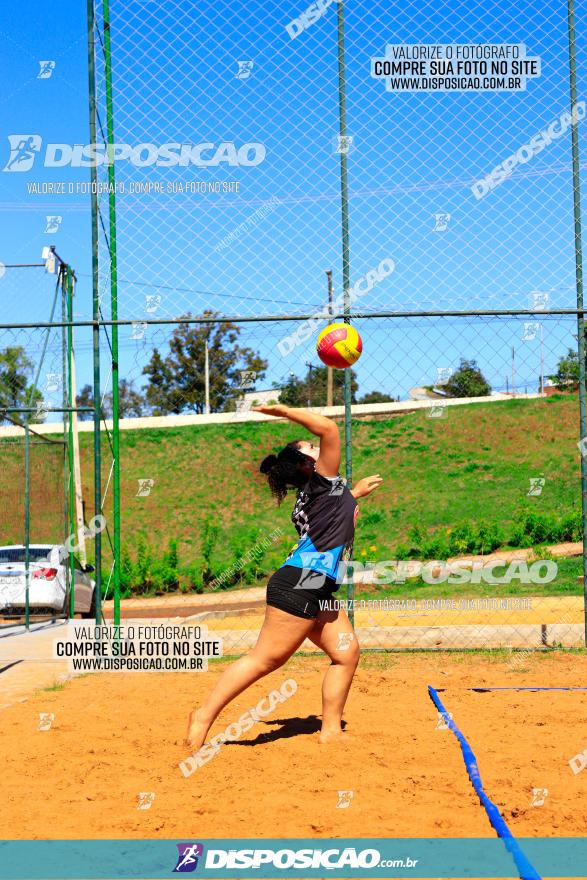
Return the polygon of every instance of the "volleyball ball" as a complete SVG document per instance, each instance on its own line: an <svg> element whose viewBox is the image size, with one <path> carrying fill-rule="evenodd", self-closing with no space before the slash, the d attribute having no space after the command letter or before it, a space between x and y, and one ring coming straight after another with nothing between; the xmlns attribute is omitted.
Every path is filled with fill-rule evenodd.
<svg viewBox="0 0 587 880"><path fill-rule="evenodd" d="M359 358L362 352L362 341L360 335L349 323L332 323L322 330L318 336L316 348L318 356L327 366L339 369L344 369L353 365Z"/></svg>

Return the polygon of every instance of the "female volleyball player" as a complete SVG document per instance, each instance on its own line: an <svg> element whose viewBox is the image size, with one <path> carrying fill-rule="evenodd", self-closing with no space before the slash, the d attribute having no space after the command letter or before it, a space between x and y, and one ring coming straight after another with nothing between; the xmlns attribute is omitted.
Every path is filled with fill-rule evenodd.
<svg viewBox="0 0 587 880"><path fill-rule="evenodd" d="M322 720L320 743L328 742L342 734L341 724L344 707L358 661L359 646L346 612L329 608L331 598L339 585L336 580L340 562L351 557L357 508L356 499L368 495L382 483L381 477L376 475L360 480L351 492L339 476L340 456L340 439L338 427L331 419L302 409L293 409L283 405L252 407L256 411L288 419L305 427L320 440L319 446L304 440L292 441L276 455L266 456L259 469L267 476L270 489L278 504L282 502L290 488L297 489L297 498L291 518L300 537L297 546L268 581L265 619L255 647L225 670L202 706L190 714L187 742L197 750L202 746L212 723L227 704L254 682L283 665L307 638L325 652L331 661L322 685Z"/></svg>

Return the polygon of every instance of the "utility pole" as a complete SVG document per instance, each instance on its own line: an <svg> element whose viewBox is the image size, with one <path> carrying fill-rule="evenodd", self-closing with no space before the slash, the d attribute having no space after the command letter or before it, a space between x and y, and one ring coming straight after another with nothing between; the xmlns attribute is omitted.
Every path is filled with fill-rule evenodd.
<svg viewBox="0 0 587 880"><path fill-rule="evenodd" d="M512 396L515 396L516 392L516 382L515 359L515 349L516 348L512 347Z"/></svg>
<svg viewBox="0 0 587 880"><path fill-rule="evenodd" d="M327 367L327 393L326 406L333 406L333 367ZM326 271L328 286L328 310L329 320L332 316L332 301L333 297L332 278L332 270L328 270Z"/></svg>
<svg viewBox="0 0 587 880"><path fill-rule="evenodd" d="M210 414L210 403L209 380L209 331L207 331L205 339L205 408L204 410L206 415Z"/></svg>

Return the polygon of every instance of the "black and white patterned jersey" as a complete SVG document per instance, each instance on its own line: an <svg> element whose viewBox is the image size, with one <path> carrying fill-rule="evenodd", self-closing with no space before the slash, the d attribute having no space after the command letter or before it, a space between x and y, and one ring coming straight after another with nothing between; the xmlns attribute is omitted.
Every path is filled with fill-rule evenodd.
<svg viewBox="0 0 587 880"><path fill-rule="evenodd" d="M299 491L291 517L299 536L298 543L283 564L319 573L336 579L340 561L351 559L358 504L340 476L330 478L314 472L307 484Z"/></svg>

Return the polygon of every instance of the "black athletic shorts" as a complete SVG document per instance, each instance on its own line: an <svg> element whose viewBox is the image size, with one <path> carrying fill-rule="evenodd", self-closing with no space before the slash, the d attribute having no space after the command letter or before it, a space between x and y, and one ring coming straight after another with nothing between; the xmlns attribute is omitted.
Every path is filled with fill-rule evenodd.
<svg viewBox="0 0 587 880"><path fill-rule="evenodd" d="M295 616L308 619L316 619L321 610L327 610L325 603L332 599L334 593L339 587L335 579L321 573L288 565L283 565L270 578L267 588L267 604L280 609Z"/></svg>

